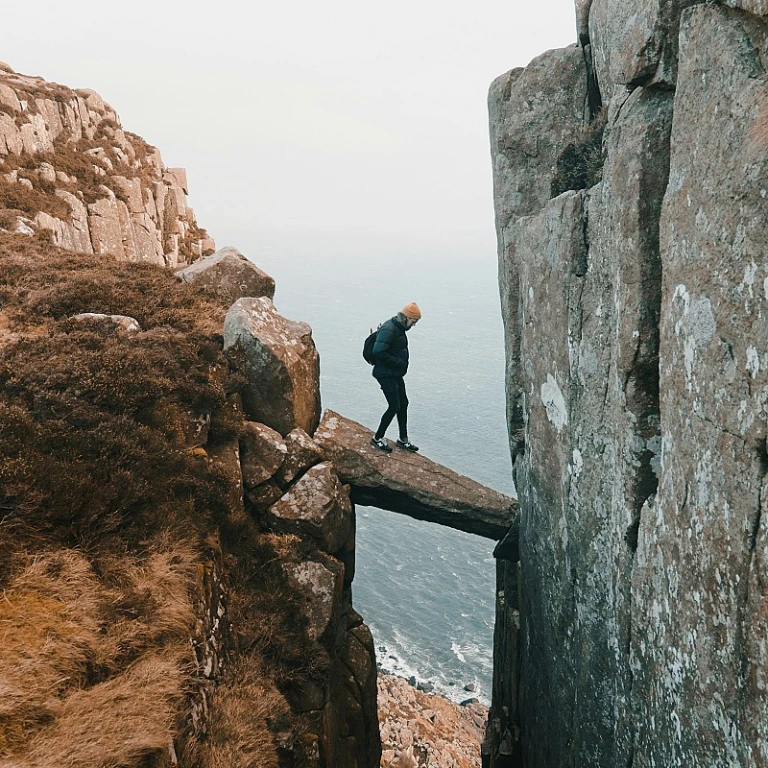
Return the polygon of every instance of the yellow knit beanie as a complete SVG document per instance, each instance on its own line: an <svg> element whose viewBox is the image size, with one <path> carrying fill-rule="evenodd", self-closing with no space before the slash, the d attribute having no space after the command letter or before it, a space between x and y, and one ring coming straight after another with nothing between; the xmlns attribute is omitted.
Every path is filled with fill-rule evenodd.
<svg viewBox="0 0 768 768"><path fill-rule="evenodd" d="M407 318L413 320L419 320L422 316L421 312L419 308L415 302L411 302L404 307L400 312Z"/></svg>

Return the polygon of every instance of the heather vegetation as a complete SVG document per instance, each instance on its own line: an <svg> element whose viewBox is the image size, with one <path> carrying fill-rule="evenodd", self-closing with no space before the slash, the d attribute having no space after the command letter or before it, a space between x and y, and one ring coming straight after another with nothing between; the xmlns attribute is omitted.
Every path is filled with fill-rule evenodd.
<svg viewBox="0 0 768 768"><path fill-rule="evenodd" d="M555 197L569 190L589 189L601 180L604 161L602 144L604 131L607 123L607 108L603 107L595 117L583 130L576 140L568 144L557 159L556 173L551 183L551 196Z"/></svg>
<svg viewBox="0 0 768 768"><path fill-rule="evenodd" d="M176 749L190 766L277 766L294 725L280 689L320 673L328 661L319 645L308 642L303 617L282 577L279 558L307 556L298 538L264 534L232 499L231 486L205 455L236 441L243 419L238 403L239 377L222 353L222 308L162 268L61 251L44 238L0 234L0 591L0 615L5 637L0 663L0 679L6 687L0 705L0 761L27 766L156 765L157 755ZM232 630L220 681L205 694L217 715L200 731L191 715L207 683L189 641L200 634L199 570L205 562L219 562L227 576L227 614ZM143 331L127 336L107 324L84 324L72 318L83 311L136 317ZM199 440L189 426L205 414L208 433Z"/></svg>

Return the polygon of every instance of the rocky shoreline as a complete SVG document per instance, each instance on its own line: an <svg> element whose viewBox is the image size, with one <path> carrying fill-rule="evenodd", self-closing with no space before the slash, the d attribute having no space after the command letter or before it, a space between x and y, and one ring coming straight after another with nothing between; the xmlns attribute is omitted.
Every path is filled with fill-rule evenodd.
<svg viewBox="0 0 768 768"><path fill-rule="evenodd" d="M481 768L480 746L489 709L476 699L470 699L462 705L451 701L443 696L418 690L408 680L379 672L378 679L378 707L382 749L381 768Z"/></svg>

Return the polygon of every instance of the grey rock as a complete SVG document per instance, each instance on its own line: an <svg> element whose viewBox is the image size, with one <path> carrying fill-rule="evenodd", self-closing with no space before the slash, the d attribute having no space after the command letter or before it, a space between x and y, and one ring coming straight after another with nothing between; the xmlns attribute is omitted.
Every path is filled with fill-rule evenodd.
<svg viewBox="0 0 768 768"><path fill-rule="evenodd" d="M344 546L351 532L352 520L352 507L348 488L340 483L332 465L328 462L322 462L312 468L276 502L267 510L267 517L270 527L277 531L309 536L326 552L337 553Z"/></svg>
<svg viewBox="0 0 768 768"><path fill-rule="evenodd" d="M317 640L323 635L339 612L342 592L342 578L341 569L331 569L329 564L311 561L296 563L284 563L282 567L290 583L300 596L303 613L308 622L308 635L310 639Z"/></svg>
<svg viewBox="0 0 768 768"><path fill-rule="evenodd" d="M242 297L274 297L275 287L274 279L261 270L234 247L227 246L206 257L200 259L189 266L175 273L177 278L187 283L194 283L210 290L224 306L228 307Z"/></svg>
<svg viewBox="0 0 768 768"><path fill-rule="evenodd" d="M496 79L491 86L488 96L497 234L503 244L503 231L510 220L538 212L551 197L551 182L555 174L557 159L568 144L578 136L585 124L587 96L587 76L583 52L577 45L567 48L549 51L533 60L525 69L515 69Z"/></svg>
<svg viewBox="0 0 768 768"><path fill-rule="evenodd" d="M248 379L248 385L243 395L243 404L249 420L263 423L285 435L298 427L312 435L320 420L319 357L312 338L311 328L304 323L290 321L278 314L268 297L239 299L228 311L224 324L224 348L242 368Z"/></svg>
<svg viewBox="0 0 768 768"><path fill-rule="evenodd" d="M138 333L142 330L138 321L134 318L122 315L110 315L98 313L83 313L73 316L73 320L85 323L96 324L102 327L110 329L115 332L123 332L127 334L133 334Z"/></svg>
<svg viewBox="0 0 768 768"><path fill-rule="evenodd" d="M285 491L272 480L267 481L247 491L247 498L253 510L258 513L264 512L282 496Z"/></svg>
<svg viewBox="0 0 768 768"><path fill-rule="evenodd" d="M323 455L317 445L307 433L299 427L289 433L285 439L286 452L285 459L277 471L275 477L278 483L285 487L291 484L308 469L323 460Z"/></svg>
<svg viewBox="0 0 768 768"><path fill-rule="evenodd" d="M762 352L768 345L768 276L762 255L768 235L767 153L751 139L767 65L768 22L753 15L717 4L629 5L593 0L590 42L603 50L599 69L604 97L609 98L602 182L590 190L565 193L525 218L512 214L500 231L500 282L505 330L510 441L521 508L519 584L516 563L498 560L495 693L486 742L491 766L511 756L531 768L589 765L604 768L628 764L682 766L759 765L767 762L765 677L768 627L758 575L765 569L765 407L768 378ZM519 199L513 196L496 207L509 212Z"/></svg>
<svg viewBox="0 0 768 768"><path fill-rule="evenodd" d="M279 433L265 425L253 422L245 422L240 435L240 454L243 478L246 491L250 491L272 477L282 465L287 453L286 445Z"/></svg>
<svg viewBox="0 0 768 768"><path fill-rule="evenodd" d="M612 98L615 85L647 85L658 83L674 84L677 55L677 35L681 11L701 0L639 0L629 3L618 0L593 0L589 16L589 38L595 67L601 91L605 100Z"/></svg>
<svg viewBox="0 0 768 768"><path fill-rule="evenodd" d="M686 11L681 22L678 85L675 95L670 174L660 222L663 279L660 361L663 461L655 504L640 519L636 565L632 576L634 620L646 629L631 645L635 680L632 700L637 713L637 745L650 763L664 758L669 766L714 765L726 754L734 765L759 765L768 762L768 704L765 693L768 652L768 616L760 583L766 568L766 468L764 448L768 381L764 352L768 341L768 274L763 256L768 229L765 152L750 142L768 49L768 22L715 4ZM651 708L652 697L658 730L642 720Z"/></svg>
<svg viewBox="0 0 768 768"><path fill-rule="evenodd" d="M353 502L380 507L490 538L502 538L517 522L518 507L516 501L431 461L422 455L397 449L391 454L386 454L370 446L371 431L361 425L327 409L314 438L327 461L332 462L342 481L351 485Z"/></svg>

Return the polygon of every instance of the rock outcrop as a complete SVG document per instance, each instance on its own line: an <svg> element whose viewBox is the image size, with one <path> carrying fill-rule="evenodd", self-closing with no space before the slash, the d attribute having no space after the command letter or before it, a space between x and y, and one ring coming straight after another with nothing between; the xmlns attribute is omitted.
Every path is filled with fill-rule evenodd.
<svg viewBox="0 0 768 768"><path fill-rule="evenodd" d="M762 578L766 548L764 505L768 387L762 352L768 336L768 275L761 252L768 235L767 153L750 139L768 65L768 19L758 3L641 3L632 7L610 0L578 3L579 37L586 66L566 95L561 61L575 49L547 53L522 72L495 81L489 96L503 315L505 324L509 433L520 506L519 564L513 553L499 552L494 694L485 749L486 765L555 768L568 765L760 766L768 763L768 707L763 672L768 654L768 622ZM590 94L596 84L608 110L598 183L548 199L541 193L560 170L569 145L577 146L588 129ZM521 145L534 140L549 154L531 157L505 152L506 141ZM534 98L550 107L528 126L529 105ZM579 125L574 100L581 99L587 118Z"/></svg>
<svg viewBox="0 0 768 768"><path fill-rule="evenodd" d="M311 329L307 324L288 320L278 314L269 297L239 299L228 311L224 325L224 348L232 355L241 357L248 384L243 393L243 403L247 416L254 421L261 422L286 435L297 427L310 434L314 433L320 420L319 357L312 338Z"/></svg>
<svg viewBox="0 0 768 768"><path fill-rule="evenodd" d="M118 114L93 90L73 90L37 77L24 76L4 67L0 71L0 230L30 234L40 230L49 232L55 245L77 252L115 255L118 259L172 266L187 263L214 250L214 243L198 225L187 199L187 181L184 169L164 167L158 150L122 128Z"/></svg>
<svg viewBox="0 0 768 768"><path fill-rule="evenodd" d="M516 532L518 508L516 501L432 461L421 455L399 450L389 455L370 446L372 432L361 425L327 409L314 438L325 458L332 462L342 481L350 485L353 501L385 509L478 535L499 540L512 532L511 539Z"/></svg>
<svg viewBox="0 0 768 768"><path fill-rule="evenodd" d="M263 296L273 299L275 290L275 282L273 278L261 270L238 250L230 245L198 260L189 266L176 272L176 276L185 283L195 283L209 291L227 308L240 298L247 297L255 298Z"/></svg>

